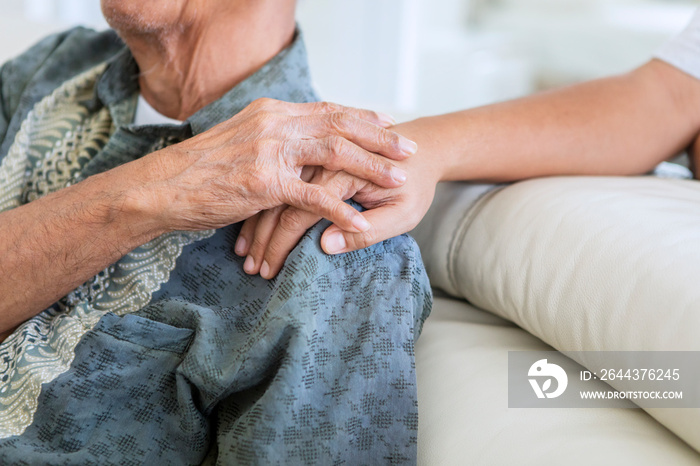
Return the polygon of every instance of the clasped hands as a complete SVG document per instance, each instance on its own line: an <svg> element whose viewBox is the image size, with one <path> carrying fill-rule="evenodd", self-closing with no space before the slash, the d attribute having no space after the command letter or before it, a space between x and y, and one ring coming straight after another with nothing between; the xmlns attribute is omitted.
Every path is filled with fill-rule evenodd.
<svg viewBox="0 0 700 466"><path fill-rule="evenodd" d="M287 256L307 230L323 217L333 223L322 235L322 247L329 255L363 248L412 229L424 215L432 201L437 180L436 172L417 152L416 144L398 132L391 118L384 114L326 103L295 104L269 99L258 99L232 118L195 137L144 157L137 173L139 207L154 219L163 231L216 229L245 220L234 250L238 255L247 256L244 266L245 272L271 278L279 272ZM351 198L370 210L361 213L343 201Z"/></svg>
<svg viewBox="0 0 700 466"><path fill-rule="evenodd" d="M337 254L364 248L413 229L424 216L433 200L436 185L439 180L438 169L418 154L415 144L399 158L389 150L381 149L379 145L363 146L360 133L353 135L343 133L335 136L344 137L352 136L367 151L379 153L393 159L406 176L393 186L380 180L373 180L351 169L323 166L304 166L300 178L312 186L319 187L338 200L352 199L365 208L364 217L369 222L369 228L351 230L336 222L322 234L321 245L327 254ZM235 253L246 258L243 270L249 274L258 274L269 280L278 274L289 254L304 234L324 216L311 209L293 205L281 205L260 212L244 222L235 246ZM352 109L326 103L320 104L338 112L353 115L370 123L386 128L393 125L393 121L380 114L381 118L377 118L374 112ZM388 133L396 135L396 131Z"/></svg>

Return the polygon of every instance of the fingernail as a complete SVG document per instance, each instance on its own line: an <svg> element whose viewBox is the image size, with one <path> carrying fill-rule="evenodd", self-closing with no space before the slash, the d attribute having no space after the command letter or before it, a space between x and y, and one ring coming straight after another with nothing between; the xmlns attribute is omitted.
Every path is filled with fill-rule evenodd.
<svg viewBox="0 0 700 466"><path fill-rule="evenodd" d="M243 236L239 235L236 242L234 250L239 256L243 256L245 254L246 242L245 238Z"/></svg>
<svg viewBox="0 0 700 466"><path fill-rule="evenodd" d="M360 232L364 232L370 229L371 228L371 224L361 215L355 215L352 221L352 225Z"/></svg>
<svg viewBox="0 0 700 466"><path fill-rule="evenodd" d="M243 267L245 272L249 274L252 274L254 269L255 264L254 260L252 256L248 255L244 263Z"/></svg>
<svg viewBox="0 0 700 466"><path fill-rule="evenodd" d="M326 240L326 249L330 254L334 254L342 252L346 247L346 243L343 234L340 232L335 232L330 234L329 234Z"/></svg>
<svg viewBox="0 0 700 466"><path fill-rule="evenodd" d="M417 148L418 148L416 143L402 136L400 138L400 147L403 152L408 154L409 155L413 155L417 152Z"/></svg>
<svg viewBox="0 0 700 466"><path fill-rule="evenodd" d="M406 181L407 177L407 176L406 172L401 169L397 167L392 167L390 171L391 177L396 181L400 183L404 183Z"/></svg>
<svg viewBox="0 0 700 466"><path fill-rule="evenodd" d="M381 123L382 123L386 126L393 126L397 123L393 116L387 114L382 112L377 112L377 116Z"/></svg>
<svg viewBox="0 0 700 466"><path fill-rule="evenodd" d="M268 278L270 270L269 266L267 262L268 261L263 261L261 265L260 271L260 275L264 278Z"/></svg>

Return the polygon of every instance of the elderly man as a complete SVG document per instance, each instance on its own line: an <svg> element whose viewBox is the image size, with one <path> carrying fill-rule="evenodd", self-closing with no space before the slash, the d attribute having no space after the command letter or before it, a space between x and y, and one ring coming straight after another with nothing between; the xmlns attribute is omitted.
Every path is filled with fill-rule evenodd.
<svg viewBox="0 0 700 466"><path fill-rule="evenodd" d="M0 457L4 463L176 463L221 462L364 463L414 461L417 417L412 346L430 306L430 293L415 245L406 236L378 243L412 228L429 208L437 181L460 179L512 180L552 174L641 174L690 145L697 165L700 124L700 73L697 56L700 16L654 60L627 74L499 105L395 125L385 115L324 104L288 104L259 97L295 102L313 101L301 38L294 33L293 0L133 1L103 0L103 10L128 47L113 34L76 30L46 40L2 69L0 76L0 266L0 330L7 337L0 347ZM371 210L364 216L339 200L352 198ZM307 231L323 216L336 225L324 222ZM235 222L248 219L241 232Z"/></svg>
<svg viewBox="0 0 700 466"><path fill-rule="evenodd" d="M240 221L262 210L288 204L327 218L348 232L362 232L371 227L357 210L318 186L301 180L306 165L341 170L385 188L401 187L407 176L388 159L403 160L416 152L416 144L386 129L392 122L386 115L311 102L317 100L310 83L303 43L294 26L294 0L150 1L102 0L103 12L117 34L77 29L48 38L2 68L0 104L0 329L5 338L0 348L0 461L4 464L124 464L269 463L414 462L417 418L413 343L430 308L431 294L417 249L407 236L355 253L327 257L318 246L322 223L297 246L280 277L272 282L242 273L243 262L233 252Z"/></svg>

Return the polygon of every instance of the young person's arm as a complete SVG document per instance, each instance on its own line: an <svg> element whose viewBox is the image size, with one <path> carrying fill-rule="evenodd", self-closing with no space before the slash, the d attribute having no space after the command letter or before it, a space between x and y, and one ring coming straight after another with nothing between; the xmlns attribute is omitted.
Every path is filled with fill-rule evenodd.
<svg viewBox="0 0 700 466"><path fill-rule="evenodd" d="M327 253L345 252L365 247L408 231L415 227L430 206L437 182L445 180L476 180L498 182L553 175L629 175L646 173L659 163L679 153L692 142L700 130L700 80L662 61L655 59L628 74L589 82L516 100L450 114L424 118L398 125L393 129L418 143L419 150L415 156L397 164L408 172L408 180L404 186L394 189L381 189L343 174L316 177L320 183L329 186L343 197L353 197L369 209L364 213L373 228L361 233L342 232L337 226L330 226L322 238L322 246ZM241 233L242 240L236 247L237 254L249 255L250 273L260 273L269 279L278 272L288 254L306 229L318 221L317 217L293 208L267 213L248 221ZM339 176L349 181L338 182Z"/></svg>
<svg viewBox="0 0 700 466"><path fill-rule="evenodd" d="M413 136L419 145L420 151L442 167L441 180L469 180L508 181L551 175L629 175L647 172L660 162L677 154L689 145L700 130L700 81L661 60L653 60L634 71L624 75L589 82L517 100L451 114L421 119L395 127L397 131Z"/></svg>

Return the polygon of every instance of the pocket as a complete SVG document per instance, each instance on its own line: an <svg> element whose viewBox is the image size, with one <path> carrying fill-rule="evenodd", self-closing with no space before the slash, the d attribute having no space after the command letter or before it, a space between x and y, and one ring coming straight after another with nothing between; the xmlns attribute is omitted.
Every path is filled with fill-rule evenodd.
<svg viewBox="0 0 700 466"><path fill-rule="evenodd" d="M98 323L92 331L106 333L120 340L155 350L166 351L179 354L186 351L193 337L194 332L192 329L180 328L131 314L120 317L112 313L107 313Z"/></svg>
<svg viewBox="0 0 700 466"><path fill-rule="evenodd" d="M21 435L0 440L0 464L199 464L208 448L208 421L198 409L191 385L177 372L195 332L134 315L118 316L111 313L104 315L95 327L86 333L76 347L73 362L68 370L42 387L33 421Z"/></svg>

